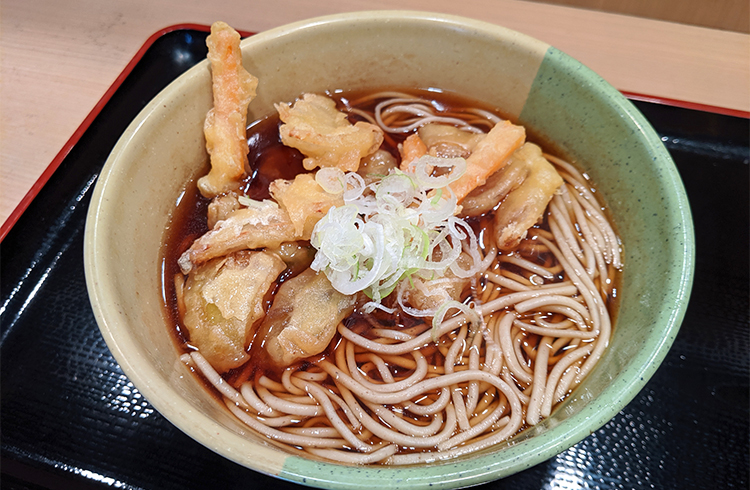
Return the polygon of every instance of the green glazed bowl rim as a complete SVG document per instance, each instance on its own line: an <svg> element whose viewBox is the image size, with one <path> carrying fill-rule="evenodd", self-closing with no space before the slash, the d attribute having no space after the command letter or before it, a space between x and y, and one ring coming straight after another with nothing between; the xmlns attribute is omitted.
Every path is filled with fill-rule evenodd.
<svg viewBox="0 0 750 490"><path fill-rule="evenodd" d="M649 338L631 361L628 369L613 379L611 383L597 398L598 404L591 403L558 425L547 428L543 434L508 444L499 451L483 451L478 454L447 461L404 467L372 466L347 466L317 461L286 454L281 471L272 471L262 465L244 460L240 463L262 473L311 486L330 488L367 488L377 485L388 488L457 488L474 485L504 477L543 462L577 443L601 427L637 395L659 366L672 344L685 313L693 279L695 250L692 222L687 196L675 166L659 137L642 114L619 92L593 72L563 53L550 48L563 65L575 65L575 75L602 99L608 100L610 105L629 125L638 130L642 142L653 156L653 164L658 168L674 219L681 222L678 240L671 240L671 254L679 272L670 278L671 289L661 302L671 307L664 314L658 334ZM206 446L231 460L239 462L236 454L218 443L212 434L225 433L227 429L206 418L209 428L196 435L173 400L159 390L126 355L127 346L115 331L99 304L103 296L99 293L95 268L96 258L96 222L107 178L113 171L112 166L119 148L127 143L143 122L153 112L167 92L176 90L208 62L204 61L181 76L151 102L132 123L110 157L103 170L93 198L86 226L86 277L96 318L105 339L123 370L154 407L179 428ZM268 42L296 31L331 24L393 19L443 23L449 28L468 29L499 38L512 36L514 42L538 45L540 41L499 26L475 20L450 15L407 11L374 11L339 14L306 20L259 33L246 40L242 44Z"/></svg>

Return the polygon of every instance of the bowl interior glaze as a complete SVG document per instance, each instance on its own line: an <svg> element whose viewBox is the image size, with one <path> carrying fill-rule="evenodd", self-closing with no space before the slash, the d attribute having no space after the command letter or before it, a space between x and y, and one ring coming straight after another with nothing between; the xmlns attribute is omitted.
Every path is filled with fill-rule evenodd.
<svg viewBox="0 0 750 490"><path fill-rule="evenodd" d="M620 306L610 347L592 373L548 419L505 444L454 460L402 468L336 465L296 455L255 434L226 411L183 366L167 325L161 290L162 247L170 216L190 180L204 170L207 161L202 130L203 120L212 103L208 63L201 62L163 90L130 125L110 155L97 184L87 220L84 257L89 295L101 332L124 372L155 408L184 432L214 451L248 468L308 485L330 488L459 488L503 477L541 462L570 447L603 425L638 393L656 369L672 343L686 308L693 275L694 245L692 222L686 196L673 162L648 122L621 94L583 65L549 45L498 26L451 16L403 11L395 12L363 12L325 17L286 26L252 36L242 42L243 65L259 79L258 96L250 105L248 120L270 114L274 102L294 100L300 93L391 87L440 88L495 106L587 171L609 209L623 243L625 268L620 292Z"/></svg>

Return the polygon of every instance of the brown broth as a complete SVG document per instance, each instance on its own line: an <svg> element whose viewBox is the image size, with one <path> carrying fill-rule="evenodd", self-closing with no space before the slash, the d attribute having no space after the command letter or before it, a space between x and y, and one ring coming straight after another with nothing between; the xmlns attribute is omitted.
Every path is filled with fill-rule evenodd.
<svg viewBox="0 0 750 490"><path fill-rule="evenodd" d="M247 127L248 145L249 149L248 156L249 167L246 178L242 182L241 189L250 199L261 200L271 198L268 189L270 183L277 179L292 179L298 174L306 172L302 164L303 156L298 150L282 145L278 128L280 123L278 115L273 115L252 123Z"/></svg>
<svg viewBox="0 0 750 490"><path fill-rule="evenodd" d="M165 233L166 238L162 250L162 294L167 315L174 327L172 331L175 336L175 340L182 349L189 348L187 331L182 324L178 308L175 284L175 277L181 273L177 260L184 251L188 249L193 242L208 231L207 220L207 212L209 200L202 197L199 192L195 180L191 180L178 200Z"/></svg>

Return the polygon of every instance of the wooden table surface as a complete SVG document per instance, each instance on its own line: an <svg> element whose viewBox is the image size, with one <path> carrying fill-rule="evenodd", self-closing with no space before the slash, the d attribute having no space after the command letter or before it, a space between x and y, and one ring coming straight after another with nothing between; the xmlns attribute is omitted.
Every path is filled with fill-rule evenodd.
<svg viewBox="0 0 750 490"><path fill-rule="evenodd" d="M620 90L740 111L750 111L750 35L653 20L518 0L329 0L318 2L299 0L229 0L214 2L194 0L2 0L0 7L0 213L0 224L6 220L150 34L165 27L183 23L209 24L222 19L238 29L257 32L304 18L349 11L392 9L406 9L448 13L487 21L528 34L559 48L589 66Z"/></svg>

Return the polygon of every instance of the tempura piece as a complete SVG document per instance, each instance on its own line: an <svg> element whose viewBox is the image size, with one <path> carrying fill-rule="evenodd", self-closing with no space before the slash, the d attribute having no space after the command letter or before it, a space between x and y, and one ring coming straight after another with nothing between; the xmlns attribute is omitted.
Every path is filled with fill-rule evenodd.
<svg viewBox="0 0 750 490"><path fill-rule="evenodd" d="M405 295L407 303L414 308L421 310L432 310L438 308L447 302L453 300L459 300L463 289L471 282L471 277L467 278L459 278L449 269L447 269L444 277L430 280L415 277L403 284L412 286L407 290ZM462 252L457 261L459 266L465 269L471 267L472 260L469 254Z"/></svg>
<svg viewBox="0 0 750 490"><path fill-rule="evenodd" d="M194 270L187 278L183 291L183 299L186 309L183 321L189 333L189 342L196 347L218 372L223 372L240 366L248 360L247 348L251 340L254 329L265 315L263 304L264 296L278 276L286 267L283 261L275 255L263 252L242 251L228 256L212 260Z"/></svg>
<svg viewBox="0 0 750 490"><path fill-rule="evenodd" d="M299 275L282 283L275 297L273 304L261 326L261 331L267 331L265 347L272 360L280 367L286 367L294 362L323 352L333 338L339 323L353 312L357 296L344 295L335 290L326 276L311 269L308 269Z"/></svg>
<svg viewBox="0 0 750 490"><path fill-rule="evenodd" d="M209 173L198 180L198 187L202 195L209 198L237 188L248 164L247 154L248 150L246 135L247 109L250 102L255 96L258 80L243 68L239 34L224 22L215 22L211 27L211 33L206 41L208 48L208 58L211 65L213 98L213 108L208 111L204 125L204 132L211 165Z"/></svg>
<svg viewBox="0 0 750 490"><path fill-rule="evenodd" d="M474 189L462 202L462 216L479 216L493 210L508 194L519 186L527 177L530 171L534 155L539 154L540 150L537 146L531 143L526 143L515 151L506 165L490 176L485 184Z"/></svg>
<svg viewBox="0 0 750 490"><path fill-rule="evenodd" d="M479 142L487 136L483 133L475 133L458 128L450 125L434 123L430 123L419 128L418 133L419 136L426 146L430 155L442 158L455 158L457 157L466 158L472 153Z"/></svg>
<svg viewBox="0 0 750 490"><path fill-rule="evenodd" d="M376 152L362 159L357 173L364 178L366 186L377 180L379 180L388 175L391 169L398 168L398 163L393 155L389 152L385 150L377 150Z"/></svg>
<svg viewBox="0 0 750 490"><path fill-rule="evenodd" d="M333 100L325 96L314 94L305 94L291 106L282 102L275 105L281 119L285 124L280 125L280 135L284 145L299 149L306 157L303 161L304 169L311 170L317 167L338 167L344 172L357 170L362 158L375 152L380 146L383 140L383 132L378 126L360 121L353 125L348 122L345 114L337 110Z"/></svg>
<svg viewBox="0 0 750 490"><path fill-rule="evenodd" d="M427 147L418 134L414 133L406 138L403 143L398 147L401 154L401 162L399 168L405 172L414 172L416 160L418 160L427 153ZM431 173L431 168L427 173L427 174Z"/></svg>
<svg viewBox="0 0 750 490"><path fill-rule="evenodd" d="M299 239L310 240L314 226L327 212L332 207L344 205L342 194L333 194L325 191L315 179L312 174L299 174L292 180L277 179L269 185L269 191L272 196L287 213L294 227L295 236Z"/></svg>
<svg viewBox="0 0 750 490"><path fill-rule="evenodd" d="M207 214L207 222L209 229L212 229L218 222L228 218L232 213L242 207L239 201L239 195L233 191L216 196L208 205Z"/></svg>
<svg viewBox="0 0 750 490"><path fill-rule="evenodd" d="M268 248L264 251L278 255L287 265L287 269L295 275L303 271L308 268L314 259L316 250L307 242L293 241L295 242L284 242L277 248L272 249Z"/></svg>
<svg viewBox="0 0 750 490"><path fill-rule="evenodd" d="M425 280L417 278L412 280L413 287L408 290L407 299L409 305L420 310L432 310L440 307L448 301L454 300L458 300L463 287L471 280L469 279L444 277L439 279L429 280Z"/></svg>
<svg viewBox="0 0 750 490"><path fill-rule="evenodd" d="M295 240L295 229L287 213L271 201L262 201L251 207L238 209L225 219L217 223L214 228L196 240L186 252L178 259L178 263L183 273L187 274L196 266L206 262L211 259L244 249L277 248L282 242Z"/></svg>
<svg viewBox="0 0 750 490"><path fill-rule="evenodd" d="M504 121L495 125L477 145L471 154L466 160L467 166L466 171L460 178L449 185L455 194L459 203L474 189L484 184L488 177L504 166L513 152L517 150L525 141L525 129L521 126L514 125L508 121Z"/></svg>
<svg viewBox="0 0 750 490"><path fill-rule="evenodd" d="M494 226L495 230L496 244L500 250L510 250L516 247L526 235L529 228L542 218L545 209L559 187L563 184L563 180L552 164L545 159L540 148L534 144L525 145L528 153L524 156L529 162L529 172L522 184L507 195L495 212Z"/></svg>

